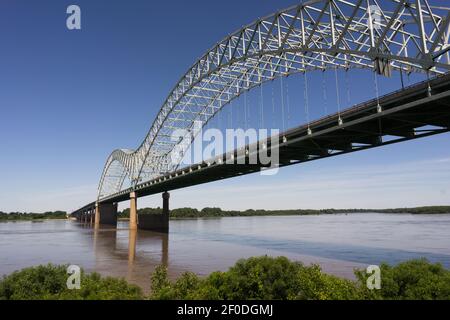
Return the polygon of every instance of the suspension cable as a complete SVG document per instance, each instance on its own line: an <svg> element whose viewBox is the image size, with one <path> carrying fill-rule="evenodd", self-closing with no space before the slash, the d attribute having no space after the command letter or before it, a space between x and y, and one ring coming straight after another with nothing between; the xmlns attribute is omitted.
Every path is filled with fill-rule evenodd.
<svg viewBox="0 0 450 320"><path fill-rule="evenodd" d="M304 73L303 71L304 79L304 103L305 113L305 117L307 124L308 130L308 134L311 134L310 124L309 111L309 106L308 87L308 83L306 71Z"/></svg>
<svg viewBox="0 0 450 320"><path fill-rule="evenodd" d="M337 66L335 68L335 75L336 93L337 102L338 116L338 124L341 125L342 123L342 121L340 111L340 102L339 85L339 81L338 77Z"/></svg>
<svg viewBox="0 0 450 320"><path fill-rule="evenodd" d="M223 106L217 111L216 110L218 121L218 129L221 130L221 113Z"/></svg>
<svg viewBox="0 0 450 320"><path fill-rule="evenodd" d="M282 126L282 130L284 133L285 129L285 117L284 112L285 114L284 105L284 91L283 76L281 76L280 79L280 84L281 102L281 108Z"/></svg>
<svg viewBox="0 0 450 320"><path fill-rule="evenodd" d="M324 114L327 115L328 113L327 98L326 81L325 68L322 72L322 89L324 105Z"/></svg>
<svg viewBox="0 0 450 320"><path fill-rule="evenodd" d="M260 85L260 123L261 121L260 126L262 129L264 126L264 100L263 93L262 82Z"/></svg>
<svg viewBox="0 0 450 320"><path fill-rule="evenodd" d="M247 129L247 91L244 91L244 116L243 123L244 121L243 128L246 129Z"/></svg>
<svg viewBox="0 0 450 320"><path fill-rule="evenodd" d="M405 88L403 74L403 69L401 65L400 66L399 70L400 72L400 78L402 89L404 89Z"/></svg>
<svg viewBox="0 0 450 320"><path fill-rule="evenodd" d="M246 104L247 108L247 125L246 129L250 128L251 126L251 121L252 117L251 116L251 105L252 101L250 92L248 92L246 100L247 100Z"/></svg>
<svg viewBox="0 0 450 320"><path fill-rule="evenodd" d="M230 130L232 128L233 116L233 100L231 100L230 103L229 121L229 126Z"/></svg>
<svg viewBox="0 0 450 320"><path fill-rule="evenodd" d="M377 103L377 112L381 112L382 110L380 103L379 96L378 76L375 71L373 72L374 78L374 85L376 97Z"/></svg>
<svg viewBox="0 0 450 320"><path fill-rule="evenodd" d="M350 106L351 100L350 93L350 89L348 73L349 72L348 70L350 69L346 68L345 73L345 81L346 89L347 101L347 105Z"/></svg>
<svg viewBox="0 0 450 320"><path fill-rule="evenodd" d="M290 106L289 89L288 82L286 82L286 97L287 115L287 128L291 127L290 126L291 115L290 114Z"/></svg>
<svg viewBox="0 0 450 320"><path fill-rule="evenodd" d="M427 76L427 94L429 98L432 94L432 92L430 80L430 74L428 69L426 74Z"/></svg>
<svg viewBox="0 0 450 320"><path fill-rule="evenodd" d="M274 85L270 86L272 87L272 128L275 128L275 106L274 89Z"/></svg>

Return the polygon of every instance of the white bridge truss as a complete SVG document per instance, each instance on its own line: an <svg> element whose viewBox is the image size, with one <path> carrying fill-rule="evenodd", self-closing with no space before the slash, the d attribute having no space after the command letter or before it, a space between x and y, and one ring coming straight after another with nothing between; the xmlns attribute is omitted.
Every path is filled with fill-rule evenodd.
<svg viewBox="0 0 450 320"><path fill-rule="evenodd" d="M113 151L106 161L99 185L98 199L120 191L126 178L130 179L132 186L174 170L181 164L172 162L171 152L180 152L179 141L171 139L174 130L182 129L191 130L196 122L201 121L204 125L225 105L244 92L267 81L299 72L340 68L368 68L388 77L395 70L409 73L413 72L444 73L450 70L449 45L450 27L450 9L442 7L443 1L421 0L311 0L259 19L223 39L202 56L181 78L167 97L142 144L135 150L120 149ZM189 146L184 146L181 153L186 152Z"/></svg>

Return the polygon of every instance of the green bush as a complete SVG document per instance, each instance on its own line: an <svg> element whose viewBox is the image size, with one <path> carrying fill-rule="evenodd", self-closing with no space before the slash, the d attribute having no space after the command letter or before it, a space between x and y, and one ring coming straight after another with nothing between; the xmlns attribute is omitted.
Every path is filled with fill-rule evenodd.
<svg viewBox="0 0 450 320"><path fill-rule="evenodd" d="M82 269L81 274L81 289L68 290L66 284L68 276L67 271L67 265L49 265L26 268L3 277L0 281L0 300L68 300L77 300L81 299L86 300L129 299L142 299L143 295L141 289L137 286L128 284L124 279L118 279L110 277L102 278L98 273L86 274Z"/></svg>
<svg viewBox="0 0 450 320"><path fill-rule="evenodd" d="M446 269L439 263L433 264L424 259L417 259L404 262L394 266L390 266L386 264L381 264L380 268L381 272L381 290L369 290L364 286L364 294L367 299L385 299L428 300L450 300L450 271ZM360 270L355 272L358 279L361 284L365 284L367 277L365 272Z"/></svg>
<svg viewBox="0 0 450 320"><path fill-rule="evenodd" d="M292 262L284 257L273 258L265 256L240 260L226 272L214 272L205 278L200 278L191 273L185 273L174 282L168 281L166 267L159 266L152 277L152 299L236 299L240 300L259 299L357 300L368 299L450 299L450 271L439 264L433 264L424 259L412 260L393 266L381 264L381 290L369 290L366 285L368 274L363 270L355 270L356 282L323 273L318 265L305 266L297 262Z"/></svg>
<svg viewBox="0 0 450 320"><path fill-rule="evenodd" d="M152 275L151 281L153 294L150 297L151 299L160 300L189 299L189 300L193 299L200 298L197 293L200 283L202 282L199 277L194 274L190 272L184 273L176 282L172 282L168 279L167 270L165 266L159 265L155 270Z"/></svg>
<svg viewBox="0 0 450 320"><path fill-rule="evenodd" d="M383 299L450 299L450 271L439 264L433 264L424 259L407 261L396 266L381 264L381 290L369 290L366 285L367 277L365 270L356 270L357 281L351 281L323 273L318 265L305 266L300 263L291 261L284 257L273 258L265 256L240 260L226 272L213 272L209 276L201 278L190 272L185 273L175 281L169 281L166 267L158 265L151 278L152 292L148 299L180 299L184 300L203 299L238 299L242 300L255 299L307 299L316 300ZM81 290L69 290L66 286L67 277L66 266L49 265L23 269L0 279L0 299L144 299L141 288L128 284L125 280L108 277L104 278L95 273L87 274L81 271Z"/></svg>
<svg viewBox="0 0 450 320"><path fill-rule="evenodd" d="M302 267L298 274L299 288L300 288L295 299L310 300L358 300L363 299L362 291L357 283L350 280L341 278L323 273L322 272L320 267L316 265L313 265L308 267Z"/></svg>
<svg viewBox="0 0 450 320"><path fill-rule="evenodd" d="M202 280L191 273L185 273L177 280L171 283L167 278L167 272L164 267L158 267L152 277L152 299L234 299L238 300L257 299L357 299L361 297L361 291L353 282L322 273L318 266L304 266L300 263L290 261L284 257L273 258L265 256L240 260L226 272L214 272Z"/></svg>

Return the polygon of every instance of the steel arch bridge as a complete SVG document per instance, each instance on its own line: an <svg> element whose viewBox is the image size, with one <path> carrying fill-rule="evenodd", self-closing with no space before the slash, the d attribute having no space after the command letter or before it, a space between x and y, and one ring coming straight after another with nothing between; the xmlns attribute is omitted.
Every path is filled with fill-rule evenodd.
<svg viewBox="0 0 450 320"><path fill-rule="evenodd" d="M136 150L120 149L113 151L106 161L98 188L98 200L120 191L127 177L133 186L173 171L179 167L180 163L172 161L174 152L185 153L190 146L180 146L180 141L172 139L173 131L181 129L192 131L198 120L204 125L226 105L246 91L276 78L315 70L365 68L386 76L395 70L408 73L421 72L435 75L445 73L450 70L449 44L450 30L450 9L437 6L430 0L310 0L257 20L224 38L202 56L181 78L167 97L144 140Z"/></svg>

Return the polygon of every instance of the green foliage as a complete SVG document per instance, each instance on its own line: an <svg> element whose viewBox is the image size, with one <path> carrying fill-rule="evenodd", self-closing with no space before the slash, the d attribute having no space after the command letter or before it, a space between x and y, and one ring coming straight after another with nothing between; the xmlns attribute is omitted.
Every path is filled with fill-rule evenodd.
<svg viewBox="0 0 450 320"><path fill-rule="evenodd" d="M175 218L197 217L201 216L200 215L198 210L194 208L177 208L179 209L174 209L170 211L170 217Z"/></svg>
<svg viewBox="0 0 450 320"><path fill-rule="evenodd" d="M66 219L68 214L64 211L59 211L40 213L25 213L17 212L5 213L0 211L0 221L8 221L25 220L29 220L52 219Z"/></svg>
<svg viewBox="0 0 450 320"><path fill-rule="evenodd" d="M204 208L200 211L194 208L181 208L170 210L170 218L195 218L214 217L218 218L222 217L245 216L265 216L308 215L327 214L350 213L379 212L377 213L392 213L431 214L441 214L450 213L450 206L427 206L429 207L406 208L384 209L326 209L316 210L306 209L284 210L277 210L249 209L244 211L228 210L223 210L219 208ZM0 221L32 220L51 219L66 219L67 213L63 211L59 211L40 213L26 213L16 212L6 213L0 211ZM138 210L138 214L160 214L163 210L159 208L143 208ZM118 218L129 218L129 210L128 208L118 213Z"/></svg>
<svg viewBox="0 0 450 320"><path fill-rule="evenodd" d="M272 258L265 256L261 257L250 258L246 260L240 260L223 275L222 282L219 292L222 297L226 299L246 299L247 297L251 299L285 299L295 297L297 293L300 289L299 284L298 273L302 267L299 263L291 262L285 257Z"/></svg>
<svg viewBox="0 0 450 320"><path fill-rule="evenodd" d="M440 264L434 264L430 263L425 259L417 259L401 263L395 266L391 266L384 264L380 265L381 275L381 290L368 290L365 286L365 297L369 299L388 299L427 300L450 300L450 271L446 269ZM366 283L367 275L362 270L354 272L361 284Z"/></svg>
<svg viewBox="0 0 450 320"><path fill-rule="evenodd" d="M365 270L356 270L357 281L351 281L323 273L318 265L305 266L300 263L290 261L284 257L273 258L265 256L240 260L226 272L215 272L204 278L200 278L190 273L186 273L174 282L168 281L166 268L161 267L156 270L152 279L152 299L236 299L240 300L259 299L344 300L383 299L450 299L450 271L444 268L439 264L431 264L426 259L408 261L395 266L381 264L381 290L369 290L366 285L367 276Z"/></svg>
<svg viewBox="0 0 450 320"><path fill-rule="evenodd" d="M81 271L81 289L68 290L66 283L69 275L66 273L67 265L49 265L26 268L4 277L0 282L0 300L80 300L78 299L89 300L124 299L142 299L143 295L141 289L136 286L128 284L124 279L118 279L110 277L102 278L98 273L87 274Z"/></svg>
<svg viewBox="0 0 450 320"><path fill-rule="evenodd" d="M313 266L301 268L298 274L298 278L300 290L295 298L305 300L358 300L363 298L362 291L357 283L349 280L322 273L320 267L316 265L311 265Z"/></svg>
<svg viewBox="0 0 450 320"><path fill-rule="evenodd" d="M241 216L278 216L301 215L335 214L344 213L367 213L371 212L386 213L396 213L400 214L404 213L419 214L439 214L450 213L450 206L430 206L428 207L407 208L385 209L324 209L318 210L306 209L284 210L277 210L249 209L244 211L228 210L223 210L220 208L211 208L207 207L200 210L193 208L181 208L170 210L170 218L204 218L208 217L215 218ZM138 210L138 214L160 214L163 209L159 208L143 208ZM129 218L129 209L124 209L123 211L118 213L119 218Z"/></svg>
<svg viewBox="0 0 450 320"><path fill-rule="evenodd" d="M152 299L224 299L228 300L267 299L359 299L361 293L356 284L348 280L340 279L331 275L323 274L318 266L304 266L297 262L292 262L284 257L273 258L265 256L240 260L226 272L214 272L202 280L191 273L186 273L173 283L167 279L167 273L158 268L153 275L152 288Z"/></svg>
<svg viewBox="0 0 450 320"><path fill-rule="evenodd" d="M130 209L128 208L127 208L122 211L118 211L118 218L129 218Z"/></svg>
<svg viewBox="0 0 450 320"><path fill-rule="evenodd" d="M376 212L387 213L400 213L421 214L445 214L450 213L450 206L424 206L426 207L406 208L385 209L381 210L380 210Z"/></svg>
<svg viewBox="0 0 450 320"><path fill-rule="evenodd" d="M206 216L206 217L210 216L214 217L215 216L220 216L222 215L222 211L220 208L214 207L204 207L200 212L201 216Z"/></svg>
<svg viewBox="0 0 450 320"><path fill-rule="evenodd" d="M190 272L185 273L173 283L168 279L167 272L167 268L161 265L156 268L152 275L152 289L153 293L151 299L165 300L176 299L193 299L197 298L196 292L199 288L201 281L196 275Z"/></svg>
<svg viewBox="0 0 450 320"><path fill-rule="evenodd" d="M450 299L450 271L437 264L433 264L424 259L407 261L396 266L381 264L381 290L369 290L366 285L367 277L365 270L356 270L357 281L351 281L323 273L318 265L306 266L300 263L291 261L284 257L275 258L264 256L240 260L226 272L214 272L203 279L188 271L174 281L169 280L166 266L158 266L151 277L152 292L148 299L177 299L186 300L205 299L226 300L273 299L331 300L390 299ZM144 299L141 288L128 284L125 280L108 277L103 278L96 273L88 274L81 272L81 290L69 290L66 286L68 275L66 271L67 266L50 265L27 268L4 277L0 282L0 300L9 299Z"/></svg>
<svg viewBox="0 0 450 320"><path fill-rule="evenodd" d="M166 297L166 294L169 294L171 284L168 278L167 269L167 267L163 265L158 265L152 275L151 280L152 290L159 293L161 297Z"/></svg>

